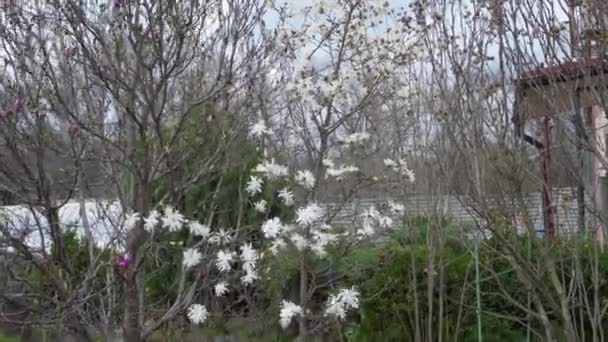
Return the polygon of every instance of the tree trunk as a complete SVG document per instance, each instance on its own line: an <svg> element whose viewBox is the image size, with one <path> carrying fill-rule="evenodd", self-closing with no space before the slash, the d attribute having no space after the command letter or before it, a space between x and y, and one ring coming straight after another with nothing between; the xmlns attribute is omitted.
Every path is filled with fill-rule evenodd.
<svg viewBox="0 0 608 342"><path fill-rule="evenodd" d="M299 340L304 341L308 333L307 329L305 313L306 309L307 301L307 294L308 290L307 285L308 280L306 267L305 256L305 251L303 251L300 256L300 287L299 291L300 293L299 304L304 312L300 317L299 322Z"/></svg>
<svg viewBox="0 0 608 342"><path fill-rule="evenodd" d="M141 341L141 328L139 324L139 300L138 289L136 283L136 274L129 274L125 282L125 306L123 324L124 324L123 329L124 340L128 342L137 342Z"/></svg>

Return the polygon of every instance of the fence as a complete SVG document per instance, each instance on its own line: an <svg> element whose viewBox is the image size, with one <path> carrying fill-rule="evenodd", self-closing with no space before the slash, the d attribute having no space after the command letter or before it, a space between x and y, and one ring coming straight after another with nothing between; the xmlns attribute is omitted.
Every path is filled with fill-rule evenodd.
<svg viewBox="0 0 608 342"><path fill-rule="evenodd" d="M542 193L533 193L521 194L517 197L501 196L502 197L489 196L476 201L467 196L449 195L413 195L401 200L395 198L373 199L357 199L343 204L331 203L326 203L325 207L335 214L334 223L347 225L355 223L361 216L363 212L373 206L379 209L386 208L389 200L403 205L405 219L410 218L440 214L459 222L476 222L483 221L475 208L483 207L485 212L489 211L496 215L502 215L508 218L515 218L517 224L522 224L524 215L527 215L537 230L543 231L542 198ZM577 223L577 204L571 188L561 188L553 190L553 199L556 210L556 225L558 234L569 235L576 231Z"/></svg>

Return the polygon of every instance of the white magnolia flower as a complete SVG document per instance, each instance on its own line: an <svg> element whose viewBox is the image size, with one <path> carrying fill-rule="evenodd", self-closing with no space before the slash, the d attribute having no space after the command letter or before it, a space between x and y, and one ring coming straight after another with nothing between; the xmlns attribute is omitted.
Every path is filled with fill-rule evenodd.
<svg viewBox="0 0 608 342"><path fill-rule="evenodd" d="M228 293L228 286L227 282L223 281L217 283L214 288L215 295L218 297L220 297Z"/></svg>
<svg viewBox="0 0 608 342"><path fill-rule="evenodd" d="M377 222L378 222L379 226L383 228L390 228L393 224L393 219L387 216L384 216L384 215L380 217Z"/></svg>
<svg viewBox="0 0 608 342"><path fill-rule="evenodd" d="M266 160L261 163L257 165L254 171L260 173L264 176L270 180L275 180L288 175L289 174L288 167L275 163L274 159L270 160Z"/></svg>
<svg viewBox="0 0 608 342"><path fill-rule="evenodd" d="M210 238L209 237L209 242L213 244L225 244L229 243L232 239L232 237L229 232L223 229L218 229L220 230L216 233L212 234Z"/></svg>
<svg viewBox="0 0 608 342"><path fill-rule="evenodd" d="M241 247L241 253L240 258L243 263L242 267L245 272L245 275L241 277L242 282L246 285L253 283L254 280L257 279L257 273L255 269L255 264L258 258L257 252L250 244L246 244Z"/></svg>
<svg viewBox="0 0 608 342"><path fill-rule="evenodd" d="M205 306L204 306L200 304L192 304L188 309L187 315L189 320L194 324L201 324L205 322L207 320L208 316L208 312Z"/></svg>
<svg viewBox="0 0 608 342"><path fill-rule="evenodd" d="M282 239L277 239L272 242L270 248L269 246L269 251L274 255L276 256L278 254L279 250L280 249L284 248L286 245L285 241Z"/></svg>
<svg viewBox="0 0 608 342"><path fill-rule="evenodd" d="M390 210L394 213L399 215L403 215L405 211L405 207L403 204L392 202L394 201L389 201L388 204Z"/></svg>
<svg viewBox="0 0 608 342"><path fill-rule="evenodd" d="M169 231L173 232L177 231L182 228L182 225L185 220L182 214L178 211L173 208L169 206L165 208L165 214L162 219L163 227L169 229Z"/></svg>
<svg viewBox="0 0 608 342"><path fill-rule="evenodd" d="M130 230L134 228L140 219L140 217L139 213L133 212L132 212L127 215L125 220L124 225L127 230Z"/></svg>
<svg viewBox="0 0 608 342"><path fill-rule="evenodd" d="M183 266L186 268L190 268L200 263L202 257L201 253L197 250L193 248L189 249L186 249L183 253Z"/></svg>
<svg viewBox="0 0 608 342"><path fill-rule="evenodd" d="M308 242L305 237L297 233L293 234L292 234L290 238L292 242L298 251L302 251L303 250L308 246Z"/></svg>
<svg viewBox="0 0 608 342"><path fill-rule="evenodd" d="M263 223L261 228L263 232L265 237L269 239L273 239L277 237L280 233L282 230L283 226L279 218L277 217L273 217L275 218L270 219Z"/></svg>
<svg viewBox="0 0 608 342"><path fill-rule="evenodd" d="M346 311L344 306L338 301L337 300L330 297L328 301L328 303L324 313L324 316L331 316L335 317L340 320L344 320L346 316Z"/></svg>
<svg viewBox="0 0 608 342"><path fill-rule="evenodd" d="M245 189L247 193L251 196L261 192L262 190L263 180L258 177L254 176L251 176L247 184Z"/></svg>
<svg viewBox="0 0 608 342"><path fill-rule="evenodd" d="M315 183L315 178L313 174L308 170L301 170L296 173L295 181L302 186L307 189L311 189L314 187Z"/></svg>
<svg viewBox="0 0 608 342"><path fill-rule="evenodd" d="M357 231L357 235L361 236L362 237L369 237L373 235L375 231L372 224L369 222L365 220L362 226L362 228Z"/></svg>
<svg viewBox="0 0 608 342"><path fill-rule="evenodd" d="M357 290L353 287L349 288L351 289L342 289L339 294L341 300L347 308L352 309L357 309L359 306L359 291Z"/></svg>
<svg viewBox="0 0 608 342"><path fill-rule="evenodd" d="M374 219L376 219L380 217L381 215L374 205L372 205L362 214L364 217L368 217Z"/></svg>
<svg viewBox="0 0 608 342"><path fill-rule="evenodd" d="M343 177L345 174L350 173L358 172L359 168L355 166L349 165L348 166L344 166L336 168L328 168L326 172L328 176L330 176L335 177L339 179Z"/></svg>
<svg viewBox="0 0 608 342"><path fill-rule="evenodd" d="M384 158L384 163L387 167L391 168L396 166L397 165L396 162L391 159L387 158L385 160Z"/></svg>
<svg viewBox="0 0 608 342"><path fill-rule="evenodd" d="M411 183L414 183L415 181L415 175L413 171L414 170L409 169L405 169L407 170L404 170L404 175L407 176L407 177Z"/></svg>
<svg viewBox="0 0 608 342"><path fill-rule="evenodd" d="M374 223L378 226L382 228L388 228L393 225L393 221L390 217L382 215L375 207L376 206L371 206L368 210L363 213L364 223L370 224L370 225Z"/></svg>
<svg viewBox="0 0 608 342"><path fill-rule="evenodd" d="M160 214L155 210L153 210L149 212L148 217L144 218L144 229L149 232L152 232L154 229L159 223Z"/></svg>
<svg viewBox="0 0 608 342"><path fill-rule="evenodd" d="M334 168L335 166L335 164L333 160L328 158L324 159L323 158L322 163L323 165L328 168Z"/></svg>
<svg viewBox="0 0 608 342"><path fill-rule="evenodd" d="M258 278L257 273L254 269L251 269L249 268L245 270L245 276L244 274L241 278L242 283L245 285L249 285L251 284Z"/></svg>
<svg viewBox="0 0 608 342"><path fill-rule="evenodd" d="M292 192L287 188L284 188L279 191L278 196L282 201L283 204L288 207L293 205L294 203L294 196Z"/></svg>
<svg viewBox="0 0 608 342"><path fill-rule="evenodd" d="M349 289L343 289L335 295L331 295L328 300L327 306L325 311L324 316L333 316L340 320L344 320L346 316L346 311L350 309L357 309L359 306L359 293L356 289L353 288Z"/></svg>
<svg viewBox="0 0 608 342"><path fill-rule="evenodd" d="M322 257L326 255L325 247L330 244L336 241L338 237L336 234L321 232L313 232L314 243L311 245L311 249L317 256Z"/></svg>
<svg viewBox="0 0 608 342"><path fill-rule="evenodd" d="M261 137L265 135L270 135L272 134L272 130L267 127L265 122L261 119L257 122L251 127L250 134L255 137Z"/></svg>
<svg viewBox="0 0 608 342"><path fill-rule="evenodd" d="M310 225L316 222L321 219L324 214L324 210L315 203L313 202L302 208L299 208L296 213L296 221L298 224L303 226Z"/></svg>
<svg viewBox="0 0 608 342"><path fill-rule="evenodd" d="M361 144L367 141L370 137L369 133L363 132L357 132L348 136L341 141L345 144Z"/></svg>
<svg viewBox="0 0 608 342"><path fill-rule="evenodd" d="M217 254L216 266L220 272L227 272L231 270L232 268L231 263L232 263L235 256L235 253L227 250L220 250Z"/></svg>
<svg viewBox="0 0 608 342"><path fill-rule="evenodd" d="M257 261L258 257L257 252L252 246L250 243L246 243L248 244L245 244L240 247L241 251L241 255L240 258L243 262L248 263L254 263Z"/></svg>
<svg viewBox="0 0 608 342"><path fill-rule="evenodd" d="M208 237L210 234L210 228L208 225L199 223L198 221L194 221L190 222L189 227L191 234L195 236L200 236L204 238Z"/></svg>
<svg viewBox="0 0 608 342"><path fill-rule="evenodd" d="M258 212L262 213L266 212L267 201L262 199L254 203L254 209Z"/></svg>
<svg viewBox="0 0 608 342"><path fill-rule="evenodd" d="M416 182L415 181L415 175L413 171L408 166L407 161L402 158L401 157L398 161L394 161L390 159L385 159L384 162L386 166L390 168L395 172L400 175L406 177L412 183Z"/></svg>
<svg viewBox="0 0 608 342"><path fill-rule="evenodd" d="M292 302L287 301L283 300L280 307L280 325L285 329L288 327L294 317L298 315L302 315L303 311L301 307Z"/></svg>

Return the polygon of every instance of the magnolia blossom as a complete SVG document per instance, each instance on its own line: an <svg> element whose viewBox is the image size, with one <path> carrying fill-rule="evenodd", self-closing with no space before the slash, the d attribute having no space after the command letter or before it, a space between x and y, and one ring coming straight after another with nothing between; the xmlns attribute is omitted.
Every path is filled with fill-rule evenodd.
<svg viewBox="0 0 608 342"><path fill-rule="evenodd" d="M124 225L127 230L130 230L134 228L139 220L140 220L140 216L139 213L133 212L132 212L128 214L125 220Z"/></svg>
<svg viewBox="0 0 608 342"><path fill-rule="evenodd" d="M355 166L349 165L348 166L344 166L336 168L328 168L326 172L328 176L330 176L335 177L339 179L343 177L345 174L350 173L358 172L359 168Z"/></svg>
<svg viewBox="0 0 608 342"><path fill-rule="evenodd" d="M329 297L326 309L323 316L331 316L335 317L340 320L344 320L346 316L346 311L350 309L357 309L359 306L359 292L354 288L349 289L343 289L336 294Z"/></svg>
<svg viewBox="0 0 608 342"><path fill-rule="evenodd" d="M285 241L282 239L277 239L272 242L270 247L268 249L270 252L271 253L276 256L278 254L279 250L280 249L284 248L286 245Z"/></svg>
<svg viewBox="0 0 608 342"><path fill-rule="evenodd" d="M361 229L357 230L357 235L363 237L369 237L373 235L375 231L372 224L367 220L364 220L364 222L362 225Z"/></svg>
<svg viewBox="0 0 608 342"><path fill-rule="evenodd" d="M250 243L247 243L240 247L241 251L241 254L240 259L245 263L254 264L257 260L258 258L256 250L254 249Z"/></svg>
<svg viewBox="0 0 608 342"><path fill-rule="evenodd" d="M218 297L224 296L229 290L228 291L228 286L227 282L223 281L222 281L218 283L217 283L214 288L215 295Z"/></svg>
<svg viewBox="0 0 608 342"><path fill-rule="evenodd" d="M200 263L202 257L201 253L197 250L193 248L189 249L188 249L183 252L183 266L186 268L190 268Z"/></svg>
<svg viewBox="0 0 608 342"><path fill-rule="evenodd" d="M240 258L243 263L242 267L245 272L245 274L241 279L244 284L251 284L257 277L257 273L255 269L255 264L258 258L256 250L250 244L246 244L241 247L241 253Z"/></svg>
<svg viewBox="0 0 608 342"><path fill-rule="evenodd" d="M384 160L384 164L391 169L396 173L407 178L411 183L415 183L415 175L413 171L408 166L407 161L401 158L397 161L392 160L388 158Z"/></svg>
<svg viewBox="0 0 608 342"><path fill-rule="evenodd" d="M357 235L361 237L368 237L373 235L375 231L375 227L380 228L389 228L393 225L393 221L390 217L382 215L374 206L372 206L362 214L362 224L361 228L357 231Z"/></svg>
<svg viewBox="0 0 608 342"><path fill-rule="evenodd" d="M290 239L298 251L302 251L308 246L308 242L305 237L297 233L295 233L291 235Z"/></svg>
<svg viewBox="0 0 608 342"><path fill-rule="evenodd" d="M345 144L361 144L367 141L370 137L369 133L363 132L357 132L348 136L341 141Z"/></svg>
<svg viewBox="0 0 608 342"><path fill-rule="evenodd" d="M265 237L269 239L273 239L277 237L281 231L282 229L282 224L279 218L278 217L274 217L274 218L268 220L263 223L261 228L263 233Z"/></svg>
<svg viewBox="0 0 608 342"><path fill-rule="evenodd" d="M200 304L192 304L188 309L187 315L189 320L194 324L201 324L205 322L207 320L208 316L208 312L205 306L204 306Z"/></svg>
<svg viewBox="0 0 608 342"><path fill-rule="evenodd" d="M315 203L311 203L304 207L298 209L296 213L296 221L298 224L303 226L310 225L320 220L324 213L323 209Z"/></svg>
<svg viewBox="0 0 608 342"><path fill-rule="evenodd" d="M254 176L251 176L246 186L245 190L248 192L250 196L252 196L262 191L263 180L258 177Z"/></svg>
<svg viewBox="0 0 608 342"><path fill-rule="evenodd" d="M397 165L396 162L389 158L385 158L387 159L384 159L384 163L387 167L392 168L396 166Z"/></svg>
<svg viewBox="0 0 608 342"><path fill-rule="evenodd" d="M232 263L235 256L235 253L227 250L220 250L217 254L216 266L220 272L227 272L231 270L232 268L231 263Z"/></svg>
<svg viewBox="0 0 608 342"><path fill-rule="evenodd" d="M247 268L245 269L245 273L241 278L241 280L244 285L249 285L251 284L258 278L257 273L255 270L256 269Z"/></svg>
<svg viewBox="0 0 608 342"><path fill-rule="evenodd" d="M165 215L162 217L163 227L169 229L169 231L173 232L177 231L181 229L182 225L185 220L182 214L178 211L171 207L165 207Z"/></svg>
<svg viewBox="0 0 608 342"><path fill-rule="evenodd" d="M409 169L405 169L404 171L404 175L407 176L407 177L411 183L414 183L415 181L415 175L413 171L414 170Z"/></svg>
<svg viewBox="0 0 608 342"><path fill-rule="evenodd" d="M331 243L336 241L338 236L334 234L317 231L313 233L313 239L314 241L311 246L311 249L317 256L322 257L326 255L325 247Z"/></svg>
<svg viewBox="0 0 608 342"><path fill-rule="evenodd" d="M262 199L254 203L254 209L258 212L263 213L266 211L267 201Z"/></svg>
<svg viewBox="0 0 608 342"><path fill-rule="evenodd" d="M296 173L295 181L300 185L307 189L311 189L314 187L315 183L315 178L313 174L308 170L301 170Z"/></svg>
<svg viewBox="0 0 608 342"><path fill-rule="evenodd" d="M284 188L279 191L278 196L282 201L283 204L288 207L293 205L294 203L294 196L292 192L287 188Z"/></svg>
<svg viewBox="0 0 608 342"><path fill-rule="evenodd" d="M403 215L405 211L405 207L403 204L392 202L394 201L389 201L388 204L389 208L392 212L396 214Z"/></svg>
<svg viewBox="0 0 608 342"><path fill-rule="evenodd" d="M254 171L261 174L270 180L275 180L288 175L289 174L288 167L275 163L274 159L266 160L261 163L257 165Z"/></svg>
<svg viewBox="0 0 608 342"><path fill-rule="evenodd" d="M195 236L200 236L204 238L208 237L210 233L210 228L208 225L199 223L198 221L194 221L190 222L189 227L191 234Z"/></svg>
<svg viewBox="0 0 608 342"><path fill-rule="evenodd" d="M154 229L159 223L160 214L155 210L153 210L149 212L148 217L144 218L144 229L149 232L152 232Z"/></svg>
<svg viewBox="0 0 608 342"><path fill-rule="evenodd" d="M261 137L265 135L270 135L272 134L272 130L267 127L265 122L262 120L260 120L257 122L251 127L250 134L255 137Z"/></svg>
<svg viewBox="0 0 608 342"><path fill-rule="evenodd" d="M116 260L116 262L119 267L124 269L127 268L130 262L130 258L129 258L128 254L123 254L125 255L118 256Z"/></svg>
<svg viewBox="0 0 608 342"><path fill-rule="evenodd" d="M327 159L323 159L322 162L323 165L328 168L334 168L335 166L335 164L332 159L326 158Z"/></svg>
<svg viewBox="0 0 608 342"><path fill-rule="evenodd" d="M225 244L229 243L232 239L230 232L227 231L223 229L219 229L219 231L211 235L210 239L209 237L209 242L213 244Z"/></svg>
<svg viewBox="0 0 608 342"><path fill-rule="evenodd" d="M303 311L301 307L292 302L287 301L283 300L280 307L280 325L285 329L288 327L294 317L298 315L302 315Z"/></svg>

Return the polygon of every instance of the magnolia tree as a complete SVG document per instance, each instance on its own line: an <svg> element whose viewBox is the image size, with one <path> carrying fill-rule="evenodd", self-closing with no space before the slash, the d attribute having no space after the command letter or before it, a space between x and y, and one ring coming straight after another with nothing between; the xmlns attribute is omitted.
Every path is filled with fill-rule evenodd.
<svg viewBox="0 0 608 342"><path fill-rule="evenodd" d="M119 1L98 5L69 0L8 6L0 37L8 73L1 78L3 151L12 159L1 167L4 190L19 195L20 202L32 214L30 223L6 221L0 226L7 258L17 262L4 265L15 282L26 285L20 297L3 295L3 299L27 313L27 319L15 323L65 326L81 340L93 340L100 335L109 339L117 329L127 341L145 340L157 329L185 314L193 324L204 324L210 316L222 314L211 308L207 295L223 298L255 286L261 278L272 277L272 271L258 266L276 254L290 254L298 260L299 276L297 298L285 297L278 309L277 322L286 329L297 319L300 337L322 332L331 324L345 320L349 311L359 308L360 298L356 283L342 286L328 270L315 275L314 260L327 258L331 248L338 245L351 249L394 226L389 212L402 213L403 206L390 201L386 212L371 208L344 227L334 224L341 209L361 192L389 180L405 184L415 181L399 139L387 150L381 132L391 108L401 107L410 93L402 77L420 56L416 44L418 32L405 12L382 2L354 1L321 2L295 9L282 5L273 5L276 30L267 30L268 3L257 1ZM225 174L242 166L229 150L241 147L247 134L264 158L239 183L238 208L220 208L217 200L225 187ZM180 256L170 260L173 296L159 305L149 302L147 278L166 266L160 255L169 249ZM79 208L77 230L86 247L82 255L68 238L72 230L59 214L74 198ZM198 211L186 213L183 195L208 178L210 192ZM235 227L222 227L217 220L222 211L238 210ZM29 273L15 272L22 264L37 271L40 283L28 282ZM243 224L245 206L255 210L258 224ZM313 308L312 296L329 293L323 308ZM270 209L283 208L279 216ZM91 200L98 213L91 213ZM29 239L31 231L40 238ZM332 207L321 204L332 200Z"/></svg>
<svg viewBox="0 0 608 342"><path fill-rule="evenodd" d="M385 2L339 1L321 2L295 10L285 6L277 8L285 16L295 16L298 27L282 29L278 38L286 55L281 61L280 79L285 85L277 89L278 101L261 113L259 122L253 127L252 134L261 141L267 160L255 169L246 189L255 196L264 181L276 182L288 178L287 186L276 194L283 204L297 206L293 220L289 223L272 216L261 226L265 236L272 240L271 249L280 251L284 245L295 247L286 250L296 251L299 264L299 297L296 302L284 301L281 306L281 324L286 327L293 317L298 317L300 337L323 329L328 322L324 317L344 319L347 311L358 307L358 294L356 287L332 290L324 312L312 312L309 303L316 293L333 285L331 281L316 283L324 277L314 274L310 259L325 257L327 247L337 243L354 247L363 240L376 236L378 229L392 228L393 220L373 207L344 231L340 232L332 224L341 208L360 194L360 190L372 188L387 180L387 175L395 175L403 183L414 181L414 176L402 154L404 149L383 150L379 143L383 140L376 130L387 115L387 105L403 101L408 93L400 74L419 58L415 44L418 31L407 26L410 21L404 11L393 9ZM286 152L293 156L291 168L278 165L276 161ZM255 201L255 207L264 212L265 202ZM334 207L321 206L320 201L334 201ZM379 168L378 163L384 156L386 165ZM392 209L399 211L400 206L393 204Z"/></svg>
<svg viewBox="0 0 608 342"><path fill-rule="evenodd" d="M177 293L170 306L157 310L146 298L146 271L161 235L152 233L156 220L173 234L183 220L179 213L162 205L157 208L166 219L162 221L153 211L159 202L183 206L181 196L195 185L213 178L212 196L222 188L222 175L235 166L227 151L236 142L247 121L247 114L227 116L237 108L253 108L255 85L264 80L273 51L268 44L273 40L264 26L265 4L255 1L242 1L238 3L195 1L166 2L148 1L114 1L102 3L62 1L12 3L3 7L0 41L6 72L1 78L2 104L2 155L8 157L2 172L2 189L15 195L19 203L32 212L32 221L15 225L3 221L2 232L7 274L22 287L19 297L4 295L3 300L26 314L24 318L11 321L23 325L62 326L82 340L94 340L99 334L109 339L118 328L127 341L144 340L163 324L181 315L190 303L193 291L205 282L185 282L188 268L197 259L198 253L188 252L183 271L177 277ZM59 215L74 199L80 206L80 235L86 246L84 260L74 255L74 246L67 242L71 227ZM214 196L210 197L196 217L211 221L216 211ZM99 209L101 228L89 209L91 201ZM40 275L40 282L27 282L30 271ZM159 181L169 188L156 199ZM193 278L212 282L200 269ZM193 237L204 234L204 228L194 226ZM191 127L203 127L194 134ZM33 241L26 239L33 235L40 237Z"/></svg>

